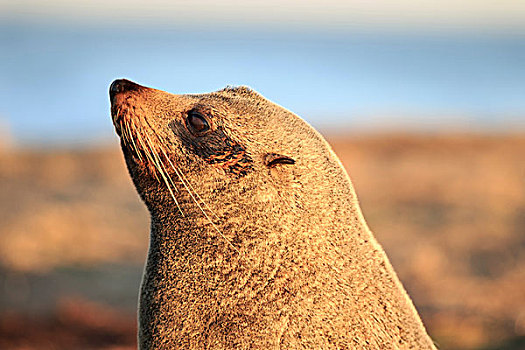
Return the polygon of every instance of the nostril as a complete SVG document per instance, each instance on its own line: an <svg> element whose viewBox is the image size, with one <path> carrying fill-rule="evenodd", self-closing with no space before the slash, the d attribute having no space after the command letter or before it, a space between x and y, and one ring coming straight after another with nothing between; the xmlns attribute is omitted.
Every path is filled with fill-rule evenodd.
<svg viewBox="0 0 525 350"><path fill-rule="evenodd" d="M112 97L116 94L128 91L136 90L141 86L137 84L125 79L117 79L110 85L109 92Z"/></svg>
<svg viewBox="0 0 525 350"><path fill-rule="evenodd" d="M118 93L123 92L125 89L125 80L121 79L117 79L119 80L115 80L110 86L110 90L109 88L110 94L114 95Z"/></svg>

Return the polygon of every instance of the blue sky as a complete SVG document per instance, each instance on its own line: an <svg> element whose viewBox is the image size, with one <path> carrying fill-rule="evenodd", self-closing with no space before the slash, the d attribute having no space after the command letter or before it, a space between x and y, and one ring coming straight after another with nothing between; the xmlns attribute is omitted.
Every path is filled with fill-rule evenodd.
<svg viewBox="0 0 525 350"><path fill-rule="evenodd" d="M487 130L522 130L525 125L525 2L505 1L423 1L419 2L378 0L374 1L251 1L157 1L51 1L47 2L27 1L8 2L0 0L0 68L0 127L6 124L17 143L31 145L56 144L95 144L114 137L108 110L107 87L114 78L127 77L140 83L176 93L210 92L228 85L249 85L267 97L298 114L318 128L334 130L432 130L436 129Z"/></svg>

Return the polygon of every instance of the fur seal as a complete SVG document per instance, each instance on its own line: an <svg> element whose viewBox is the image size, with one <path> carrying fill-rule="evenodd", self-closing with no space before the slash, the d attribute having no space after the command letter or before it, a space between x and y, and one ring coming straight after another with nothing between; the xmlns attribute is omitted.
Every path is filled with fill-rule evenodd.
<svg viewBox="0 0 525 350"><path fill-rule="evenodd" d="M435 349L412 303L396 275L387 257L365 223L351 181L337 157L323 137L299 117L246 87L232 87L206 94L175 95L121 79L110 85L111 114L129 172L137 191L151 213L151 237L139 299L139 348L145 349Z"/></svg>

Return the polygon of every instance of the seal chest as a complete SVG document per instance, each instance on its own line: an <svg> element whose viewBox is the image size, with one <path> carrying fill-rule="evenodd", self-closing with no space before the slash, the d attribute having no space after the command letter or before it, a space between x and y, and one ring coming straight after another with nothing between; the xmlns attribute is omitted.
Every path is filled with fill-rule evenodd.
<svg viewBox="0 0 525 350"><path fill-rule="evenodd" d="M142 282L139 304L139 348L144 349L175 348L194 349L273 349L435 349L412 303L398 279L387 258L364 221L351 182L337 157L323 138L302 119L246 87L228 88L208 94L175 95L121 79L113 82L110 87L111 113L130 175L139 194L151 213L150 245Z"/></svg>

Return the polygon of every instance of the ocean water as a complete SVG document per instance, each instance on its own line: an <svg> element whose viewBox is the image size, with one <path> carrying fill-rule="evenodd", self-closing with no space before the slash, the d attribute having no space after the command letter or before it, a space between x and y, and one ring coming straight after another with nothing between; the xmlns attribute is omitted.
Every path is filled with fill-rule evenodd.
<svg viewBox="0 0 525 350"><path fill-rule="evenodd" d="M113 79L125 77L143 84L176 93L196 93L213 91L228 85L248 85L272 100L295 112L317 127L341 130L404 128L427 130L456 127L469 130L525 128L525 36L479 35L367 32L297 32L253 30L240 31L163 28L105 27L92 28L57 25L0 23L0 127L7 128L16 142L23 145L76 144L95 143L114 137L109 114L108 87Z"/></svg>

